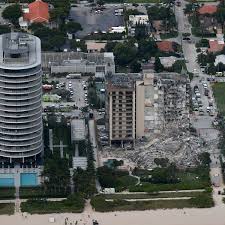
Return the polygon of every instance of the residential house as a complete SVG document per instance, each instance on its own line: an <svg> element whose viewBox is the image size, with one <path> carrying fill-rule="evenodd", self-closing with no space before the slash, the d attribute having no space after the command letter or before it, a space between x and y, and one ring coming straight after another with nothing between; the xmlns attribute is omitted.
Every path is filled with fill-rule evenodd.
<svg viewBox="0 0 225 225"><path fill-rule="evenodd" d="M158 41L160 42L156 42L156 44L158 48L161 52L165 52L167 53L171 52L175 52L175 43L170 41Z"/></svg>
<svg viewBox="0 0 225 225"><path fill-rule="evenodd" d="M215 5L205 5L201 7L200 7L198 11L200 25L201 31L204 34L211 34L215 33L217 29L221 27L219 23L218 23L216 19L213 15L217 12L217 6Z"/></svg>
<svg viewBox="0 0 225 225"><path fill-rule="evenodd" d="M211 53L216 53L222 51L224 49L225 45L224 41L213 40L209 40L209 45L208 52Z"/></svg>
<svg viewBox="0 0 225 225"><path fill-rule="evenodd" d="M28 4L27 8L25 5L22 9L23 13L23 18L22 16L19 20L20 27L23 29L27 29L30 24L35 23L49 23L49 17L50 19L49 12L49 5L41 0L35 0L35 1L29 4Z"/></svg>
<svg viewBox="0 0 225 225"><path fill-rule="evenodd" d="M101 52L102 48L104 51L104 49L106 45L107 44L103 42L99 42L89 41L89 40L85 42L87 47L87 52L90 53Z"/></svg>

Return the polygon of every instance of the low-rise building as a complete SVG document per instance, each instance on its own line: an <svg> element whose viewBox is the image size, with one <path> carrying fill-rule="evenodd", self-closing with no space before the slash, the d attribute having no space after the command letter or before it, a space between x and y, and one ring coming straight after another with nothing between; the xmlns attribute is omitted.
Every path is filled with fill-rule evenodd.
<svg viewBox="0 0 225 225"><path fill-rule="evenodd" d="M94 53L72 52L62 52L60 53L43 53L42 56L42 66L44 70L50 70L52 74L53 73L82 73L80 74L91 73L93 74L97 77L104 78L106 74L114 74L115 72L115 68L114 57L113 53L109 52L99 53Z"/></svg>
<svg viewBox="0 0 225 225"><path fill-rule="evenodd" d="M22 16L19 20L20 27L24 29L27 29L30 24L35 23L48 23L49 21L50 16L49 13L49 7L48 3L44 2L41 0L35 0L35 1L29 4L27 5L29 6L23 6L22 10L23 12L23 18Z"/></svg>
<svg viewBox="0 0 225 225"><path fill-rule="evenodd" d="M101 52L102 48L104 51L104 49L106 45L106 43L104 42L100 42L88 41L88 40L85 42L87 47L87 51L88 53L92 53Z"/></svg>
<svg viewBox="0 0 225 225"><path fill-rule="evenodd" d="M129 25L131 26L135 26L137 24L142 24L146 25L150 22L149 21L148 15L129 15Z"/></svg>
<svg viewBox="0 0 225 225"><path fill-rule="evenodd" d="M225 45L224 41L213 40L209 40L209 45L208 52L211 53L216 53L222 51L224 49Z"/></svg>
<svg viewBox="0 0 225 225"><path fill-rule="evenodd" d="M126 31L126 27L124 26L119 26L115 27L111 27L109 30L109 33L125 33Z"/></svg>

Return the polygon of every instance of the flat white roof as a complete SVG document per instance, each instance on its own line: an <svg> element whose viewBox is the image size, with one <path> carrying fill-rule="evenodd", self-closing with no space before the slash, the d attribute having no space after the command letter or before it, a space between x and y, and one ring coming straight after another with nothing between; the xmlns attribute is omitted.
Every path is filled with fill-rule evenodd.
<svg viewBox="0 0 225 225"><path fill-rule="evenodd" d="M73 119L71 122L71 137L72 141L74 141L85 140L86 136L85 127L85 120L83 119Z"/></svg>

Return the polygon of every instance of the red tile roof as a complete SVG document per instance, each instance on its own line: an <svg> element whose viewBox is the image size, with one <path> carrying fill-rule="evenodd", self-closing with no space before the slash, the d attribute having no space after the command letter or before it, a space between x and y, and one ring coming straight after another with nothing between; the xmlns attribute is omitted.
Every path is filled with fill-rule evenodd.
<svg viewBox="0 0 225 225"><path fill-rule="evenodd" d="M203 15L206 14L213 14L217 12L217 6L215 5L205 5L198 9L199 14Z"/></svg>
<svg viewBox="0 0 225 225"><path fill-rule="evenodd" d="M168 41L161 41L156 43L159 50L163 52L174 52L173 43L174 42Z"/></svg>
<svg viewBox="0 0 225 225"><path fill-rule="evenodd" d="M220 43L216 40L211 40L210 39L209 44L208 52L216 53L217 52L222 51L225 46L225 44L224 43Z"/></svg>
<svg viewBox="0 0 225 225"><path fill-rule="evenodd" d="M25 19L30 21L31 22L41 23L44 22L48 22L49 18L48 4L44 2L41 0L36 0L35 2L31 3L28 5L29 9L29 13L25 13L24 16Z"/></svg>

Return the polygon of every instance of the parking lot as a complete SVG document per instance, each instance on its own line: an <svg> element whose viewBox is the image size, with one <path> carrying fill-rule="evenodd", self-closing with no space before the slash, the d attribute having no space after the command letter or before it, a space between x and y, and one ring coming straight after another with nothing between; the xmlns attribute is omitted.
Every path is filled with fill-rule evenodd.
<svg viewBox="0 0 225 225"><path fill-rule="evenodd" d="M53 81L51 80L57 81L60 83L65 83L65 87L62 88L70 91L71 95L71 102L61 102L57 103L49 102L43 102L43 107L55 105L63 105L67 106L69 105L74 106L74 105L78 107L79 108L81 108L87 105L87 101L84 100L87 99L87 90L84 90L84 85L86 85L86 83L85 79L75 79L57 78L49 78L49 81Z"/></svg>
<svg viewBox="0 0 225 225"><path fill-rule="evenodd" d="M86 85L85 81L83 81L80 79L67 79L66 82L66 89L67 89L71 92L72 96L72 100L73 100L75 105L79 108L83 107L87 105L87 101L85 101L87 98L87 90L84 90L84 88Z"/></svg>
<svg viewBox="0 0 225 225"><path fill-rule="evenodd" d="M99 12L97 12L94 8L92 11L92 7L84 6L80 6L76 7L72 7L70 13L70 17L76 22L80 23L82 26L83 30L78 32L77 35L78 37L82 37L87 35L93 32L100 31L106 32L113 26L123 26L124 23L123 16L115 16L115 9L119 7L113 6L110 7L106 6L106 7L103 11Z"/></svg>

